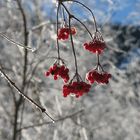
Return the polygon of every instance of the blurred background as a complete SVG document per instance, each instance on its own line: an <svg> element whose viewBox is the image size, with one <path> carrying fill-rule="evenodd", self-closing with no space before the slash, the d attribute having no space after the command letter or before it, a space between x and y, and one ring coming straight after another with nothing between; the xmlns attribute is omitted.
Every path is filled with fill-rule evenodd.
<svg viewBox="0 0 140 140"><path fill-rule="evenodd" d="M140 85L140 34L140 0L76 0L83 3L87 6L94 12L99 29L102 33L107 46L107 48L100 59L105 71L111 73L112 77L108 85L102 85L94 84L90 92L80 98L76 98L71 96L64 98L62 94L62 90L63 82L60 80L54 81L52 76L46 78L44 74L54 62L57 55L56 44L56 0L0 0L0 64L3 68L3 70L9 77L24 93L30 97L40 105L46 108L50 115L57 121L53 124L49 118L43 114L30 103L19 96L18 92L7 82L2 74L0 74L0 139L3 140L140 140L140 135L139 131L140 127ZM74 42L77 56L79 71L84 81L86 72L95 67L96 63L96 56L86 51L82 47L83 43L88 42L90 39L85 29L78 22L74 21L72 23L77 29L77 34L74 38ZM93 25L92 18L88 11L81 6L74 3L69 3L65 2L65 4L71 12L82 21L93 34L95 30ZM61 56L65 61L70 70L70 76L74 76L74 61L71 47L69 42L60 41L60 50ZM22 46L29 46L31 50L22 49ZM61 17L58 22L61 22Z"/></svg>

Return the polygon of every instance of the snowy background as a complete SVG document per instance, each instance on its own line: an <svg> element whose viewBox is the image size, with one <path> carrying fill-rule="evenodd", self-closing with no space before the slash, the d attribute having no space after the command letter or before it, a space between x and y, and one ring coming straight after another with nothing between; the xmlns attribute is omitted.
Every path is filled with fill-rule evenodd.
<svg viewBox="0 0 140 140"><path fill-rule="evenodd" d="M58 121L53 124L47 116L43 115L31 104L27 101L17 109L15 103L20 97L17 92L9 85L2 75L0 75L0 140L140 140L140 135L139 131L140 127L140 85L140 39L140 17L139 13L140 5L140 0L85 0L80 0L92 9L97 20L98 26L108 46L101 58L102 64L106 71L112 74L112 78L108 85L93 85L91 90L88 94L77 99L70 96L65 99L62 95L62 80L54 81L52 77L45 78L44 74L53 63L55 59L51 58L57 56L56 45L56 29L55 25L56 4L49 0L22 0L22 7L24 8L27 20L27 28L29 33L28 40L28 46L32 47L33 51L28 51L27 81L29 81L24 90L25 93L39 104L45 107L51 116ZM20 88L22 87L22 83L24 62L24 51L21 47L17 47L4 38L0 36L0 64L2 65L5 72L16 84ZM0 33L2 32L11 39L19 43L23 44L24 40L23 29L23 21L16 0L0 0ZM83 49L82 44L88 40L89 40L89 36L85 33L85 29L76 22L72 23L76 26L78 33L74 40L78 62L79 72L84 80L87 71L95 67L96 61L96 57ZM85 23L92 33L94 33L91 16L82 8L74 4L66 4L72 12ZM61 42L61 55L70 69L70 75L72 76L74 72L74 61L71 50L70 44L65 42ZM17 124L17 128L14 132L15 120L15 111L18 111ZM13 137L13 133L16 133L16 138Z"/></svg>

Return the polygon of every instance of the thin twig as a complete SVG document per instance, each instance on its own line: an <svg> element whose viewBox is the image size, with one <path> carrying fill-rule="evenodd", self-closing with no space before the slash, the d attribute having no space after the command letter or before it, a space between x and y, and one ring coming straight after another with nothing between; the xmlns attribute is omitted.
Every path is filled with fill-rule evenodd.
<svg viewBox="0 0 140 140"><path fill-rule="evenodd" d="M76 53L75 51L73 39L71 31L71 18L69 14L69 26L70 34L71 44L73 52L75 62L76 74L77 76L78 74L78 66L77 62Z"/></svg>
<svg viewBox="0 0 140 140"><path fill-rule="evenodd" d="M71 118L79 114L84 112L84 110L82 109L70 115L68 115L64 117L60 118L56 120L55 119L55 123L66 120L67 119ZM42 122L44 123L35 124L27 126L24 127L17 131L27 130L26 129L38 127L46 125L52 124L52 122Z"/></svg>
<svg viewBox="0 0 140 140"><path fill-rule="evenodd" d="M23 28L24 42L24 46L27 46L28 44L28 39L27 24L27 20L25 12L23 7L22 6L21 2L20 0L16 0L17 4L19 8L19 10L21 14L23 23L21 24L23 24ZM28 58L28 50L24 48L24 59L23 57L24 63L23 68L22 81L21 92L25 93L25 89L27 76L26 77L27 72ZM20 105L22 105L21 114L20 122L19 127L21 128L23 121L24 106L26 105L24 105L25 103L24 99L21 95L17 102L17 107L19 107L15 110L17 110L17 114L18 114ZM21 132L19 135L19 140L21 140ZM16 131L17 133L17 129L16 127ZM18 115L17 118L18 120Z"/></svg>
<svg viewBox="0 0 140 140"><path fill-rule="evenodd" d="M5 35L6 34L0 33L1 38L2 37L11 43L17 46L18 47L29 50L33 51L34 50L30 47L24 45L16 42Z"/></svg>
<svg viewBox="0 0 140 140"><path fill-rule="evenodd" d="M91 33L84 23L80 21L77 17L73 16L72 18L78 21L87 31L91 38L92 40L93 38L93 37Z"/></svg>
<svg viewBox="0 0 140 140"><path fill-rule="evenodd" d="M91 9L84 4L79 1L75 0L64 0L64 2L67 1L71 1L81 5L89 11L92 15L95 27L95 31L98 31L98 29L95 17Z"/></svg>
<svg viewBox="0 0 140 140"><path fill-rule="evenodd" d="M70 13L66 6L62 3L61 4L64 8L68 14L69 15L71 15L73 19L77 20L87 31L91 38L92 40L93 38L93 37L91 33L84 23L82 22L76 17Z"/></svg>
<svg viewBox="0 0 140 140"><path fill-rule="evenodd" d="M57 27L56 25L57 29L57 47L58 59L60 59L60 49L58 37L58 26L59 14L60 4L58 4L57 11L57 16L56 23Z"/></svg>
<svg viewBox="0 0 140 140"><path fill-rule="evenodd" d="M37 108L43 113L47 115L53 122L54 124L55 120L46 112L46 109L39 105L29 97L22 92L17 86L7 75L8 74L5 74L4 70L3 72L1 65L0 67L0 71L1 73L9 84L15 89L16 89L21 96L31 103L35 106L37 107L35 108Z"/></svg>

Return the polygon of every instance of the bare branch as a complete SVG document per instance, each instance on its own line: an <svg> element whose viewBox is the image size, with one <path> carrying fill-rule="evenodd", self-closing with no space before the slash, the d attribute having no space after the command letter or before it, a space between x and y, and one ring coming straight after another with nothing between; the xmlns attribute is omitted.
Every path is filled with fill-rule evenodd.
<svg viewBox="0 0 140 140"><path fill-rule="evenodd" d="M54 124L55 120L46 112L46 109L39 105L33 100L22 92L17 86L7 75L8 74L5 74L4 70L3 72L1 65L0 67L0 71L3 76L6 80L13 88L17 90L20 95L24 98L35 106L37 107L35 108L37 108L43 113L47 115L53 122Z"/></svg>
<svg viewBox="0 0 140 140"><path fill-rule="evenodd" d="M34 51L31 47L27 46L24 45L16 42L5 35L6 34L0 33L0 36L7 40L11 43L17 46L17 47L29 50Z"/></svg>
<svg viewBox="0 0 140 140"><path fill-rule="evenodd" d="M84 112L84 109L82 109L70 115L68 115L64 117L60 118L56 120L55 119L55 123L58 122L63 121L67 119L71 118L79 114ZM52 124L52 120L51 122L45 122L38 124L31 125L27 126L24 127L17 131L27 130L26 129L38 127L45 125L47 125Z"/></svg>

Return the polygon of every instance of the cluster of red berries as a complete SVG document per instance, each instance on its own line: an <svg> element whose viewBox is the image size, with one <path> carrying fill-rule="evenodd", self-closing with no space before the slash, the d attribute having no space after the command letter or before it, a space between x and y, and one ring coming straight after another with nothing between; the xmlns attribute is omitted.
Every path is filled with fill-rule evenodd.
<svg viewBox="0 0 140 140"><path fill-rule="evenodd" d="M69 80L69 76L68 72L69 74L69 69L64 66L65 65L54 64L54 65L49 68L49 70L44 74L47 76L51 75L50 74L54 76L54 80L57 80L60 76L62 78L65 83L67 83Z"/></svg>
<svg viewBox="0 0 140 140"><path fill-rule="evenodd" d="M63 96L66 97L69 95L75 95L77 98L83 95L89 91L91 87L91 83L92 84L95 82L99 84L106 84L109 82L109 78L111 78L111 74L104 72L104 71L98 59L98 61L97 68L93 70L88 72L86 75L86 80L90 83L83 82L79 74L76 71L76 73L72 80L67 84L63 85ZM46 73L46 76L49 76L50 74L54 76L54 80L57 80L59 76L60 77L61 77L66 84L69 80L69 69L65 67L64 63L62 63L62 65L58 63L53 63L55 64L51 67L49 69ZM97 33L96 31L95 36L91 42L87 43L84 44L84 48L89 51L93 53L97 53L98 55L98 56L103 52L106 47L106 45L101 35ZM65 28L60 28L58 31L58 39L60 40L64 40L68 39L70 34L75 35L76 33L77 32L75 27L72 27L70 31L69 27L63 27ZM99 68L100 66L102 71L99 71ZM76 81L73 79L77 78ZM81 80L79 80L79 76L80 78Z"/></svg>
<svg viewBox="0 0 140 140"><path fill-rule="evenodd" d="M68 28L70 27L63 27L64 28L60 28L58 31L58 39L61 40L67 40L69 37L70 33L73 35L77 34L75 33L77 32L75 27L71 27L71 29Z"/></svg>
<svg viewBox="0 0 140 140"><path fill-rule="evenodd" d="M101 54L106 47L106 45L104 41L99 40L96 38L94 38L93 41L92 41L88 43L84 43L84 48L89 51L93 53Z"/></svg>
<svg viewBox="0 0 140 140"><path fill-rule="evenodd" d="M81 96L85 93L88 93L91 87L91 85L86 83L82 81L80 82L74 82L67 84L63 86L63 96L66 97L70 94L72 93L72 94L76 96L74 97L78 97L77 98Z"/></svg>
<svg viewBox="0 0 140 140"><path fill-rule="evenodd" d="M86 80L88 80L90 84L93 84L95 82L99 83L100 85L100 83L103 84L107 84L109 82L109 78L111 78L111 74L110 74L106 72L99 73L98 71L94 70L91 71L86 74Z"/></svg>

